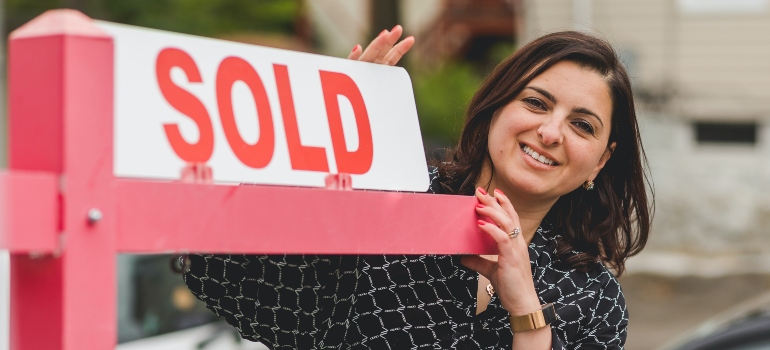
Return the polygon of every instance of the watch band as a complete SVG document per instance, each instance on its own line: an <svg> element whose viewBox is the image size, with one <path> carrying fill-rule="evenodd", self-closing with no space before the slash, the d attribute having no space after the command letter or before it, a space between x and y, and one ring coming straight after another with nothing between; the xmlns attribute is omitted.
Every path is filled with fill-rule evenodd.
<svg viewBox="0 0 770 350"><path fill-rule="evenodd" d="M526 315L514 316L510 316L510 321L513 332L520 332L538 329L549 325L558 319L552 302L547 304L543 305L541 309Z"/></svg>

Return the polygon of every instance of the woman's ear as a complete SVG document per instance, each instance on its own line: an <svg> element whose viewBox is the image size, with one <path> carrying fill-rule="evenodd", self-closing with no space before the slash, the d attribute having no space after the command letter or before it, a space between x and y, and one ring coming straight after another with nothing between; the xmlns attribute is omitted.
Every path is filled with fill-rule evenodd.
<svg viewBox="0 0 770 350"><path fill-rule="evenodd" d="M612 142L605 150L600 159L595 169L592 173L588 180L593 181L598 175L598 174L605 165L610 158L616 147L616 142Z"/></svg>

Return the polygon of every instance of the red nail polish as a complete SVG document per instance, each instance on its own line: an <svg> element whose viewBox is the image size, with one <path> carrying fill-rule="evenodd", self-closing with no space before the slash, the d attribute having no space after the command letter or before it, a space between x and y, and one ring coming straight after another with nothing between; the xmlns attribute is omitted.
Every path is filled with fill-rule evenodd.
<svg viewBox="0 0 770 350"><path fill-rule="evenodd" d="M484 208L485 206L486 205L480 203L475 206L478 208Z"/></svg>
<svg viewBox="0 0 770 350"><path fill-rule="evenodd" d="M353 48L351 52L355 52L357 49L359 45L357 43Z"/></svg>
<svg viewBox="0 0 770 350"><path fill-rule="evenodd" d="M495 189L494 192L498 194L504 195L504 194L501 190L497 189Z"/></svg>
<svg viewBox="0 0 770 350"><path fill-rule="evenodd" d="M486 224L487 223L483 220L478 220L477 223L478 225L482 226Z"/></svg>
<svg viewBox="0 0 770 350"><path fill-rule="evenodd" d="M487 195L487 193L483 188L479 187L478 186L478 191L483 195Z"/></svg>

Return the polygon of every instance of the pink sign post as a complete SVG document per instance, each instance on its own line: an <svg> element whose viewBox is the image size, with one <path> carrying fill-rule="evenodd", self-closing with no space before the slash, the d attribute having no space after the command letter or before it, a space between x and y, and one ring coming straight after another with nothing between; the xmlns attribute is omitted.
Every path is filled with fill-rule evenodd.
<svg viewBox="0 0 770 350"><path fill-rule="evenodd" d="M178 181L158 181L123 178L114 176L115 38L77 11L57 10L44 13L11 34L9 53L9 169L0 174L0 247L11 251L11 350L79 350L114 349L117 340L116 291L116 254L123 253L211 252L254 253L379 254L495 254L494 243L477 229L473 197L348 190L350 177L339 173L328 177L337 189L254 185L235 186L189 181L190 171L203 173L210 179L212 170L198 164L181 173Z"/></svg>

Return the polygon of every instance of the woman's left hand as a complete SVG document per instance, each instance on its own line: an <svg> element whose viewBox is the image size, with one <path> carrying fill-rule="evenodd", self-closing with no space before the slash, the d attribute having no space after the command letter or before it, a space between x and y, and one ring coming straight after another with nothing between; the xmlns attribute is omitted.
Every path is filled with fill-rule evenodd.
<svg viewBox="0 0 770 350"><path fill-rule="evenodd" d="M383 30L368 46L365 50L358 44L354 47L348 57L350 59L380 64L390 65L392 66L398 63L401 58L411 49L415 41L414 37L409 36L399 42L398 41L403 33L403 29L400 25L396 25L392 30Z"/></svg>
<svg viewBox="0 0 770 350"><path fill-rule="evenodd" d="M489 195L479 187L475 193L480 203L475 207L479 215L492 221L478 220L479 227L491 236L497 244L499 252L498 261L493 261L477 256L466 256L462 258L462 263L467 267L481 274L490 281L504 308L512 315L523 315L542 309L534 286L529 257L527 242L521 233L512 238L510 233L517 229L521 232L521 226L519 218L510 201L501 191L495 189L495 196Z"/></svg>

